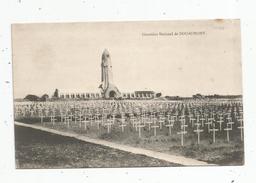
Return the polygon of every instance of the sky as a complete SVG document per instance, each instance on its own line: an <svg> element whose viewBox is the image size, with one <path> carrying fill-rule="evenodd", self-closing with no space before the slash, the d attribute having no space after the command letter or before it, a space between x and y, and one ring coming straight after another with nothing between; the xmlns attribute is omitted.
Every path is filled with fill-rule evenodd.
<svg viewBox="0 0 256 183"><path fill-rule="evenodd" d="M110 52L112 64L114 83L121 92L132 92L136 90L152 90L156 92L160 92L164 95L177 96L190 96L197 93L206 94L242 94L240 24L239 20L211 20L197 21L166 21L132 22L103 22L71 23L52 23L18 24L12 25L12 45L14 98L22 98L29 94L34 94L40 96L45 93L52 95L55 89L67 92L99 92L98 86L100 85L101 73L101 56L105 48Z"/></svg>

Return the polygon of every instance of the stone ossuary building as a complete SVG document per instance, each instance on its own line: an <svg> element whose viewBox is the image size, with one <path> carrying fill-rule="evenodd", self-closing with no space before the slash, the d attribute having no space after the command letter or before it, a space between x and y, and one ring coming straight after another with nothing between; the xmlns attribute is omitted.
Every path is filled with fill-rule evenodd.
<svg viewBox="0 0 256 183"><path fill-rule="evenodd" d="M96 93L84 92L86 93L66 92L60 91L59 94L59 98L64 99L151 99L155 98L155 92L153 91L139 91L131 92L121 93L113 81L113 76L111 58L109 52L105 49L102 55L101 64L101 83L99 87L100 91L100 92Z"/></svg>

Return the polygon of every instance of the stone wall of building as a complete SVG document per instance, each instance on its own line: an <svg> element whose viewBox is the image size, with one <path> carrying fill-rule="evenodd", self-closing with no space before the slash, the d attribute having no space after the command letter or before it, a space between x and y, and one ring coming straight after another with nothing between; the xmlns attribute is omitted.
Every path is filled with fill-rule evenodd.
<svg viewBox="0 0 256 183"><path fill-rule="evenodd" d="M59 98L62 99L73 100L71 99L77 100L81 99L82 100L99 99L103 99L104 98L101 93L68 93L60 92L59 94ZM127 92L121 93L121 98L124 99L142 99L140 100L147 99L151 99L155 98L155 93L151 91L137 91L133 92Z"/></svg>
<svg viewBox="0 0 256 183"><path fill-rule="evenodd" d="M102 97L101 93L60 93L59 97L62 99L98 99L102 98Z"/></svg>

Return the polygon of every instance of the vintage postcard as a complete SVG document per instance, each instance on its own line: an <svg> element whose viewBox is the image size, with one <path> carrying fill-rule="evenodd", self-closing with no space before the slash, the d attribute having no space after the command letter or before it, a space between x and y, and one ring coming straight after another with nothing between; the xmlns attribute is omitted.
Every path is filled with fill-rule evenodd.
<svg viewBox="0 0 256 183"><path fill-rule="evenodd" d="M12 35L15 132L15 148L16 168L65 168L128 167L205 166L238 165L244 165L242 84L241 63L241 51L240 20L221 20L161 21L58 23L12 24Z"/></svg>

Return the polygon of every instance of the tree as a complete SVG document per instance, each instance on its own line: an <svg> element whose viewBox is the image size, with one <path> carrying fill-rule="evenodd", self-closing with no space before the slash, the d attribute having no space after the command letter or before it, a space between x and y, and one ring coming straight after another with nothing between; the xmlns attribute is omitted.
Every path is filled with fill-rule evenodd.
<svg viewBox="0 0 256 183"><path fill-rule="evenodd" d="M33 101L39 101L40 98L38 96L30 94L28 94L24 99L24 100Z"/></svg>
<svg viewBox="0 0 256 183"><path fill-rule="evenodd" d="M55 89L55 91L53 95L53 98L59 98L59 93L58 89Z"/></svg>
<svg viewBox="0 0 256 183"><path fill-rule="evenodd" d="M162 93L156 93L156 97L158 98L161 97Z"/></svg>
<svg viewBox="0 0 256 183"><path fill-rule="evenodd" d="M41 96L40 101L47 101L45 100L49 99L49 95L45 94Z"/></svg>

